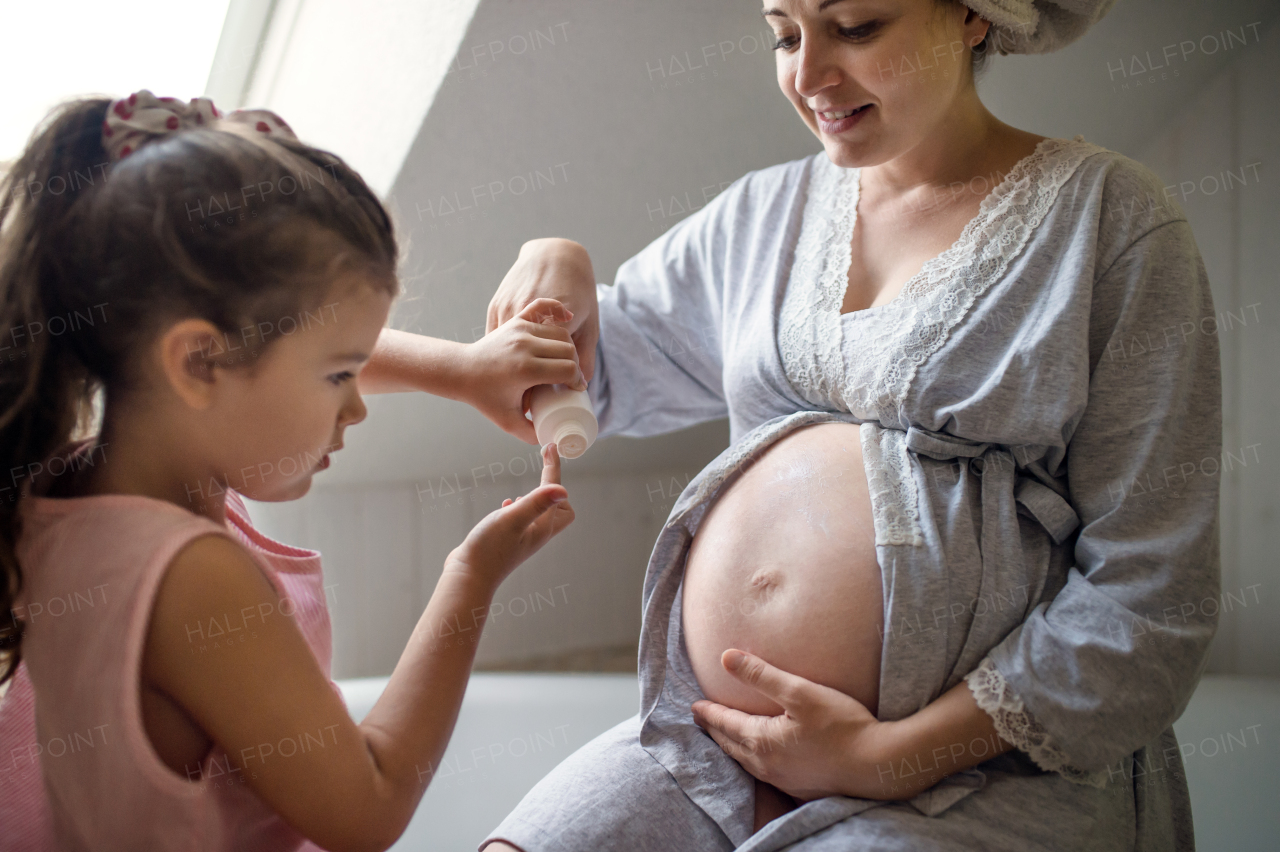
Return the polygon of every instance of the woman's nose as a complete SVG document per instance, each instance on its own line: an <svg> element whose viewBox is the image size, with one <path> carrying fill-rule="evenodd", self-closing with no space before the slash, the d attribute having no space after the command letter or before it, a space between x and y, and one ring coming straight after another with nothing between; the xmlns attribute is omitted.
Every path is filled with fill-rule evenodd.
<svg viewBox="0 0 1280 852"><path fill-rule="evenodd" d="M824 89L839 83L841 72L829 49L810 38L801 41L795 58L796 66L794 85L797 94L806 99L813 97Z"/></svg>

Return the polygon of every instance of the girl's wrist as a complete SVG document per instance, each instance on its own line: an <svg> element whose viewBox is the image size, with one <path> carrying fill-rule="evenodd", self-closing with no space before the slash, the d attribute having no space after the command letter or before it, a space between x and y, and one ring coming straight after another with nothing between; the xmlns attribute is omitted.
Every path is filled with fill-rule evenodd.
<svg viewBox="0 0 1280 852"><path fill-rule="evenodd" d="M441 383L447 386L448 393L437 393L437 395L447 396L453 400L463 402L475 407L474 389L479 386L478 354L479 356L478 340L469 344L450 341L451 347L447 352L442 375Z"/></svg>
<svg viewBox="0 0 1280 852"><path fill-rule="evenodd" d="M452 553L445 561L438 588L446 586L470 596L479 595L492 598L501 582L501 578L496 578L493 571L486 571L482 567L473 565Z"/></svg>
<svg viewBox="0 0 1280 852"><path fill-rule="evenodd" d="M434 395L465 402L469 401L469 392L472 386L470 372L472 368L474 344L467 344L456 341L431 338L422 338L422 368L415 375L415 389Z"/></svg>

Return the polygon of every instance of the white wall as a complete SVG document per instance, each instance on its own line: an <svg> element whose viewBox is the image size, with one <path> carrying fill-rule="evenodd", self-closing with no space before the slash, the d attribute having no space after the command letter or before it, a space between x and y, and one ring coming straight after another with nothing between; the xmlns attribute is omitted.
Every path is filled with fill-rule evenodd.
<svg viewBox="0 0 1280 852"><path fill-rule="evenodd" d="M375 3L354 3L347 0L232 0L206 89L223 110L244 106L272 108L286 118L299 137L340 154L379 192L388 191L420 127L479 0L379 0Z"/></svg>
<svg viewBox="0 0 1280 852"><path fill-rule="evenodd" d="M1222 354L1224 399L1222 539L1224 611L1211 662L1214 671L1280 675L1280 636L1273 626L1280 594L1276 577L1280 559L1273 537L1280 511L1277 454L1280 450L1280 385L1275 368L1280 364L1280 303L1276 269L1280 268L1280 184L1275 176L1280 145L1280 105L1276 87L1280 77L1280 28L1273 27L1220 74L1145 145L1137 157L1158 172L1187 213L1213 285L1216 319L1202 327L1218 336Z"/></svg>
<svg viewBox="0 0 1280 852"><path fill-rule="evenodd" d="M482 333L486 304L524 239L557 234L582 241L592 252L598 280L609 282L620 263L742 173L819 150L774 83L773 61L755 0L612 0L601 2L482 0L389 194L409 247L405 296L392 322L397 327L470 342ZM348 433L347 446L309 496L293 504L253 508L270 533L323 550L333 592L337 676L389 673L435 581L443 558L482 513L534 483L526 470L537 451L507 436L465 406L417 394L370 398L370 419ZM1275 20L1277 3L1246 0L1213 3L1123 0L1100 26L1059 55L997 58L979 88L996 115L1017 126L1051 135L1085 137L1149 163L1172 183L1276 158L1276 43L1265 23ZM577 523L503 585L498 602L533 601L523 615L494 619L480 647L481 664L634 641L639 629L640 581L657 531L680 487L727 444L727 428L718 422L647 441L608 439L566 466L566 483L579 514ZM1262 290L1274 287L1276 187L1263 165L1258 184L1186 203L1223 311L1261 302L1259 322L1223 336L1228 408L1227 446L1261 443L1259 465L1227 475L1224 495L1224 585L1235 591L1262 581L1258 601L1227 615L1213 658L1217 670L1280 673L1280 641L1261 632L1276 599L1265 535L1276 511L1274 386L1266 371L1276 357L1277 331ZM1139 73L1131 60L1191 41L1197 45L1155 75ZM1211 52L1215 39L1256 22L1244 43ZM445 494L444 475L470 491Z"/></svg>
<svg viewBox="0 0 1280 852"><path fill-rule="evenodd" d="M481 2L389 198L410 247L404 297L392 322L398 327L470 342L481 334L488 300L525 239L550 235L572 236L590 247L599 281L611 281L618 265L742 173L819 150L776 88L767 28L750 2L571 2ZM283 537L321 547L335 588L335 674L349 676L389 672L440 571L441 561L481 514L534 482L516 459L536 459L536 449L510 438L466 406L418 394L370 399L370 419L348 433L347 445L314 494L295 504L254 507L255 516ZM494 619L480 647L480 664L636 641L639 629L641 583L649 551L679 489L727 444L727 426L714 423L650 441L609 439L566 466L566 483L579 516L573 527L506 582L496 600L509 603L533 594L539 612ZM671 75L673 54L696 56L708 45L716 54L711 66ZM432 497L445 473L473 489L461 496ZM475 187L483 194L478 208L450 213L441 196L476 205ZM361 577L377 574L376 588L360 591ZM553 609L542 603L553 589L560 603ZM361 509L348 516L351 495Z"/></svg>
<svg viewBox="0 0 1280 852"><path fill-rule="evenodd" d="M414 483L319 488L303 500L288 504L251 504L255 522L275 537L319 549L324 555L327 596L334 624L334 673L338 678L390 673L432 592L446 555L484 515L505 499L536 487L537 474L513 475L511 471L529 471L537 462L537 448L530 447L484 470L429 477ZM514 573L500 589L477 655L478 665L506 664L577 649L615 648L634 643L640 632L640 594L648 555L674 500L695 469L631 474L566 476L576 515L575 524ZM458 625L458 639L474 640L470 622Z"/></svg>

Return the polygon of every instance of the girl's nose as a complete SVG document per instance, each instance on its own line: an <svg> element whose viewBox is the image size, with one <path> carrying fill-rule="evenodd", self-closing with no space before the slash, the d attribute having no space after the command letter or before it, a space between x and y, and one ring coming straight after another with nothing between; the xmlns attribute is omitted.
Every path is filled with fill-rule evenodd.
<svg viewBox="0 0 1280 852"><path fill-rule="evenodd" d="M356 389L356 383L351 381L352 391L339 413L338 421L340 426L352 425L363 421L367 415L367 408L362 397Z"/></svg>

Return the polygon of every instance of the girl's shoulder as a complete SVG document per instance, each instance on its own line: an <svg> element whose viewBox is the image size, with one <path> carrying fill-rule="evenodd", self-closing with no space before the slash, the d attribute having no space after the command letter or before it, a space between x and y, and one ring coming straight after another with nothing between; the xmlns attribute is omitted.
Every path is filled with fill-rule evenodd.
<svg viewBox="0 0 1280 852"><path fill-rule="evenodd" d="M27 496L21 503L22 531L16 550L25 577L22 597L29 608L52 608L54 598L66 598L66 589L109 589L114 593L97 602L111 609L121 600L152 587L174 556L195 538L212 535L235 539L225 526L167 501L133 494L101 494L70 497ZM78 607L75 601L57 606Z"/></svg>
<svg viewBox="0 0 1280 852"><path fill-rule="evenodd" d="M26 471L19 510L23 527L15 548L26 579L24 592L33 605L38 605L40 596L62 589L107 584L118 590L148 583L147 577L161 571L171 558L193 539L212 533L235 540L230 528L199 513L195 502L188 508L174 502L140 494L89 492L86 485L94 470L104 464L111 447L92 439L69 443ZM197 488L191 499L202 499L203 495Z"/></svg>

